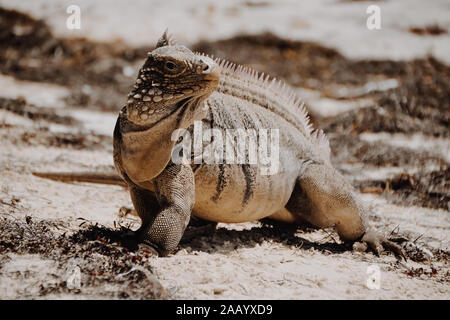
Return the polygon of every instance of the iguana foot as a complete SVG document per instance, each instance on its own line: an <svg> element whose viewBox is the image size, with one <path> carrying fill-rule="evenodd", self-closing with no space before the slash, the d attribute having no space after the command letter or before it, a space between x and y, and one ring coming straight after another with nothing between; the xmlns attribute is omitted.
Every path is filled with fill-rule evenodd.
<svg viewBox="0 0 450 320"><path fill-rule="evenodd" d="M378 257L382 251L386 251L394 253L395 256L401 258L406 259L403 249L397 244L387 239L387 238L373 230L368 230L363 236L360 241L353 244L353 249L359 251L365 252L369 249L373 251Z"/></svg>
<svg viewBox="0 0 450 320"><path fill-rule="evenodd" d="M153 255L157 257L159 256L163 256L161 254L150 241L146 241L144 240L143 242L139 243L139 247L144 249L149 252Z"/></svg>
<svg viewBox="0 0 450 320"><path fill-rule="evenodd" d="M139 229L135 231L132 230L128 230L123 233L121 237L125 243L132 243L140 248L142 248L150 253L155 256L159 256L160 254L158 251L156 246L152 244L149 240L145 238L145 234L142 232L143 231Z"/></svg>
<svg viewBox="0 0 450 320"><path fill-rule="evenodd" d="M132 231L134 230L126 230L122 235L122 240L126 243L132 243L146 250L151 252L153 255L161 257L167 256L172 250L167 250L163 247L159 246L150 239L148 235L149 230L149 226L141 226L138 230Z"/></svg>

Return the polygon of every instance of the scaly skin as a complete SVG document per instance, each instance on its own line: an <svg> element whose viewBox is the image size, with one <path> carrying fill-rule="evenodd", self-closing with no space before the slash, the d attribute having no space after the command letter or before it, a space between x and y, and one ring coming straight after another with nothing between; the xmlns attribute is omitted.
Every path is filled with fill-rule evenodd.
<svg viewBox="0 0 450 320"><path fill-rule="evenodd" d="M129 187L133 204L142 221L142 225L136 233L139 239L154 246L162 256L176 248L192 215L205 220L227 223L253 221L268 217L278 220L296 223L306 221L320 228L334 227L343 241L365 241L377 254L383 246L397 254L402 254L401 248L385 239L367 226L365 207L352 187L331 165L328 142L322 131L313 131L303 107L285 86L253 71L224 62L217 62L206 56L194 53L183 46L174 44L165 33L142 67L126 106L121 110L114 133L114 161L119 174ZM194 121L201 121L202 127L220 130L233 129L276 129L279 133L279 167L275 174L267 175L261 174L261 164L194 163L195 154L191 154L190 161L180 164L172 162L172 152L177 141L172 140L172 133L178 129L184 129L194 136ZM203 142L203 148L210 143Z"/></svg>

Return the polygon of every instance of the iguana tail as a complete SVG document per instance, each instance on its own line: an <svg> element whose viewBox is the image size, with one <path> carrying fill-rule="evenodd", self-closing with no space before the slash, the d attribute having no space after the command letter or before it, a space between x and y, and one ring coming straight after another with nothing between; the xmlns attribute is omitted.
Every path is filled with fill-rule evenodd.
<svg viewBox="0 0 450 320"><path fill-rule="evenodd" d="M69 182L84 182L102 184L118 185L126 187L127 185L123 179L119 175L112 173L103 173L81 172L63 172L59 173L53 172L33 172L33 175L39 177L58 181Z"/></svg>

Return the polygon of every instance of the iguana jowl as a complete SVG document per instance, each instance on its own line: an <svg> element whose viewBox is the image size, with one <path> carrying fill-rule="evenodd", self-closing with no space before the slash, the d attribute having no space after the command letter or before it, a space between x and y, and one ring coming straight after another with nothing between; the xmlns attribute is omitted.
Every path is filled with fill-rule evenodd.
<svg viewBox="0 0 450 320"><path fill-rule="evenodd" d="M289 88L280 82L243 67L195 53L183 46L175 44L165 32L158 42L156 48L149 53L126 104L119 115L114 132L114 161L119 174L129 187L133 204L143 223L136 233L140 239L152 244L162 256L176 248L192 215L207 220L217 222L240 222L253 221L267 217L294 223L306 221L319 228L334 227L341 238L346 241L363 241L378 253L383 246L399 254L402 249L368 228L366 217L366 209L351 185L331 166L328 140L322 131L314 131L309 123L305 109ZM172 150L176 142L172 138L172 133L179 128L192 132L194 121L201 121L204 127L222 130L231 129L279 129L279 167L277 173L270 175L261 175L258 165L240 164L194 164L178 164L171 161Z"/></svg>

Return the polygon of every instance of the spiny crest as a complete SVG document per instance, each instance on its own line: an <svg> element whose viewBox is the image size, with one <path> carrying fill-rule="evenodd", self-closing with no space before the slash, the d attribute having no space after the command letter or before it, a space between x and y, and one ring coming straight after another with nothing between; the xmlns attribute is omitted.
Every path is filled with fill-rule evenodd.
<svg viewBox="0 0 450 320"><path fill-rule="evenodd" d="M286 106L294 112L298 114L304 128L308 135L318 142L319 147L323 148L324 153L330 156L330 151L329 142L325 134L322 130L314 130L312 125L304 103L301 98L297 96L294 90L283 81L269 75L264 76L264 73L259 73L255 70L251 68L233 63L221 58L215 58L204 53L195 52L196 55L207 56L214 60L220 67L222 71L220 72L227 74L235 74L241 79L248 79L261 87L271 89L281 97L285 97Z"/></svg>
<svg viewBox="0 0 450 320"><path fill-rule="evenodd" d="M251 68L238 65L219 58L215 60L222 69L222 72L231 74L235 74L240 78L249 80L263 88L267 88L272 90L277 93L280 97L284 97L286 103L286 107L298 114L306 131L310 135L312 131L312 127L309 121L304 103L286 83L269 75L265 75L262 71L261 73Z"/></svg>
<svg viewBox="0 0 450 320"><path fill-rule="evenodd" d="M271 89L281 97L285 98L286 106L294 112L298 114L308 134L311 135L313 129L311 124L303 101L295 93L293 89L286 85L286 83L267 74L261 73L251 68L233 63L221 58L214 58L213 56L209 56L212 59L220 66L222 73L229 74L235 74L241 79L247 79L263 88ZM203 56L208 56L203 53L196 52L195 54Z"/></svg>
<svg viewBox="0 0 450 320"><path fill-rule="evenodd" d="M311 136L318 142L318 146L321 148L322 154L326 155L328 161L331 161L331 151L328 138L322 129L317 129L312 132Z"/></svg>
<svg viewBox="0 0 450 320"><path fill-rule="evenodd" d="M167 46L172 46L177 44L174 38L173 39L173 35L168 32L168 27L164 32L160 39L158 41L156 45L156 48Z"/></svg>

